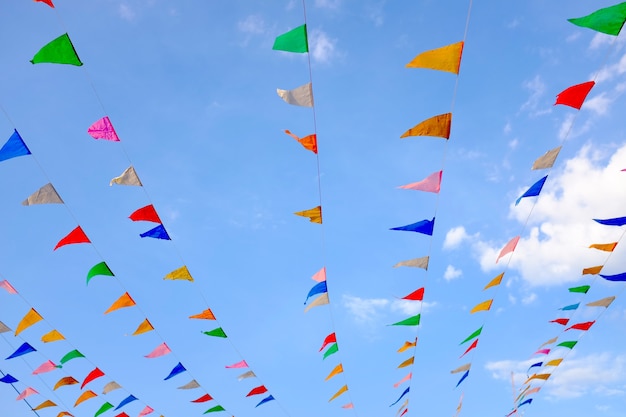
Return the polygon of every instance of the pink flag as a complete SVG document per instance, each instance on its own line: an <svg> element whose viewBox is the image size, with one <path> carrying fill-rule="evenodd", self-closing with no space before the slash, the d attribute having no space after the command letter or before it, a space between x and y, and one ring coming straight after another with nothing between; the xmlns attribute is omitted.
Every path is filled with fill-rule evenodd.
<svg viewBox="0 0 626 417"><path fill-rule="evenodd" d="M142 417L151 413L154 411L150 406L147 406L139 413L138 417Z"/></svg>
<svg viewBox="0 0 626 417"><path fill-rule="evenodd" d="M403 383L411 379L412 377L412 373L410 373L407 375L402 379L393 385L394 388L396 388L402 384Z"/></svg>
<svg viewBox="0 0 626 417"><path fill-rule="evenodd" d="M164 342L156 348L150 353L144 357L148 358L154 358L166 355L167 354L171 353L171 349L167 346L165 342Z"/></svg>
<svg viewBox="0 0 626 417"><path fill-rule="evenodd" d="M549 354L550 350L551 349L541 349L539 350L532 355L537 354L547 354L545 355Z"/></svg>
<svg viewBox="0 0 626 417"><path fill-rule="evenodd" d="M16 401L20 401L33 394L38 394L38 392L34 389L30 387L29 387L20 393L16 399Z"/></svg>
<svg viewBox="0 0 626 417"><path fill-rule="evenodd" d="M0 288L1 288L5 289L8 293L13 294L17 294L17 292L7 280L6 279L2 281L0 281Z"/></svg>
<svg viewBox="0 0 626 417"><path fill-rule="evenodd" d="M429 192L439 193L442 175L442 171L438 171L429 175L429 176L424 179L420 181L408 184L398 187L398 188Z"/></svg>
<svg viewBox="0 0 626 417"><path fill-rule="evenodd" d="M107 115L101 119L97 121L90 126L87 131L89 135L96 139L102 139L112 141L120 141L112 125Z"/></svg>
<svg viewBox="0 0 626 417"><path fill-rule="evenodd" d="M499 259L509 253L513 252L515 249L518 242L520 238L520 236L515 236L517 237L512 238L504 247L497 258L496 263L498 263Z"/></svg>
<svg viewBox="0 0 626 417"><path fill-rule="evenodd" d="M243 360L239 362L234 364L225 366L225 368L247 368L248 366L248 365L245 360Z"/></svg>
<svg viewBox="0 0 626 417"><path fill-rule="evenodd" d="M347 409L352 409L354 408L353 403L348 403L344 405L343 404L342 408Z"/></svg>
<svg viewBox="0 0 626 417"><path fill-rule="evenodd" d="M56 365L50 360L46 361L48 362L45 362L33 371L32 374L35 375L52 371L56 369Z"/></svg>
<svg viewBox="0 0 626 417"><path fill-rule="evenodd" d="M324 266L322 269L321 269L312 276L312 279L317 282L327 281L326 280L326 270Z"/></svg>

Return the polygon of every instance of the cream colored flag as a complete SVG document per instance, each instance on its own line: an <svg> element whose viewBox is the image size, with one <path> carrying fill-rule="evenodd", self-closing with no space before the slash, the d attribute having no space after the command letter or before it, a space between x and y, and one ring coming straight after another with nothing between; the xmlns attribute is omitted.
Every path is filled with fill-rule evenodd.
<svg viewBox="0 0 626 417"><path fill-rule="evenodd" d="M110 182L110 187L114 184L122 185L139 186L143 186L133 166L131 164L120 176L113 178Z"/></svg>
<svg viewBox="0 0 626 417"><path fill-rule="evenodd" d="M114 390L122 388L121 385L120 385L114 381L111 381L104 386L102 394L104 395Z"/></svg>
<svg viewBox="0 0 626 417"><path fill-rule="evenodd" d="M52 184L48 183L42 187L22 202L22 205L28 206L38 204L64 204L63 200L60 197Z"/></svg>
<svg viewBox="0 0 626 417"><path fill-rule="evenodd" d="M427 270L428 268L429 261L429 257L427 255L426 257L416 258L404 261L399 262L392 266L395 268L403 266L410 267L414 267L421 268Z"/></svg>
<svg viewBox="0 0 626 417"><path fill-rule="evenodd" d="M192 389L199 388L200 386L200 385L194 378L193 380L186 384L182 386L178 387L178 389Z"/></svg>
<svg viewBox="0 0 626 417"><path fill-rule="evenodd" d="M593 302L587 303L586 306L590 306L595 307L593 306L604 307L608 307L614 301L616 297L615 296L611 296Z"/></svg>
<svg viewBox="0 0 626 417"><path fill-rule="evenodd" d="M560 146L551 150L550 150L536 160L532 166L532 170L544 169L552 167L562 147Z"/></svg>
<svg viewBox="0 0 626 417"><path fill-rule="evenodd" d="M277 89L277 93L279 97L289 104L300 106L309 107L313 107L314 103L311 83L308 83L301 86L291 90L287 90Z"/></svg>
<svg viewBox="0 0 626 417"><path fill-rule="evenodd" d="M470 370L471 366L471 363L467 363L467 364L461 366L449 372L452 373L452 374L462 372L469 370Z"/></svg>
<svg viewBox="0 0 626 417"><path fill-rule="evenodd" d="M328 293L324 293L307 305L305 309L304 310L305 313L311 309L312 308L318 306L329 304L329 300Z"/></svg>
<svg viewBox="0 0 626 417"><path fill-rule="evenodd" d="M10 332L12 330L2 322L0 322L0 333Z"/></svg>

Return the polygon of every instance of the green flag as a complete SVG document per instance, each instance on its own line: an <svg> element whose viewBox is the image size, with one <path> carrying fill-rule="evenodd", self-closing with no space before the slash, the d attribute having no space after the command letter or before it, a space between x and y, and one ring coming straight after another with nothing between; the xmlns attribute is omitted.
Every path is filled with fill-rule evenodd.
<svg viewBox="0 0 626 417"><path fill-rule="evenodd" d="M95 414L94 417L98 417L101 414L114 407L113 405L108 402L107 402L101 406Z"/></svg>
<svg viewBox="0 0 626 417"><path fill-rule="evenodd" d="M64 364L72 359L83 357L85 357L84 355L77 350L72 350L62 357L60 361L60 364Z"/></svg>
<svg viewBox="0 0 626 417"><path fill-rule="evenodd" d="M42 63L49 63L66 64L78 66L82 66L83 65L78 56L67 33L65 33L47 44L38 51L30 62L33 64Z"/></svg>
<svg viewBox="0 0 626 417"><path fill-rule="evenodd" d="M224 331L221 327L208 331L203 332L205 335L218 337L227 338L227 337Z"/></svg>
<svg viewBox="0 0 626 417"><path fill-rule="evenodd" d="M220 404L209 409L202 414L212 413L211 412L225 411L225 410Z"/></svg>
<svg viewBox="0 0 626 417"><path fill-rule="evenodd" d="M590 288L590 286L589 285L585 285L583 286L568 288L569 292L580 293L584 293L586 294Z"/></svg>
<svg viewBox="0 0 626 417"><path fill-rule="evenodd" d="M99 275L110 276L114 276L114 275L110 269L106 264L105 262L101 262L94 266L90 269L87 275L87 285L91 279L95 276Z"/></svg>
<svg viewBox="0 0 626 417"><path fill-rule="evenodd" d="M565 347L571 349L577 344L577 341L566 341L556 345L559 346Z"/></svg>
<svg viewBox="0 0 626 417"><path fill-rule="evenodd" d="M412 326L416 326L420 324L420 314L413 316L399 322L393 324L391 325L397 326L395 325Z"/></svg>
<svg viewBox="0 0 626 417"><path fill-rule="evenodd" d="M296 28L277 37L272 48L274 50L278 50L297 53L305 53L309 51L306 27L306 24L305 24Z"/></svg>
<svg viewBox="0 0 626 417"><path fill-rule="evenodd" d="M324 352L323 359L325 359L329 356L337 352L338 352L338 347L337 343L333 343L325 353Z"/></svg>
<svg viewBox="0 0 626 417"><path fill-rule="evenodd" d="M473 339L481 334L483 326L480 327L480 328L475 331L464 340L459 344L461 345Z"/></svg>
<svg viewBox="0 0 626 417"><path fill-rule="evenodd" d="M603 33L615 36L619 34L626 20L626 2L598 10L584 17L568 19L568 21L578 26L584 27Z"/></svg>

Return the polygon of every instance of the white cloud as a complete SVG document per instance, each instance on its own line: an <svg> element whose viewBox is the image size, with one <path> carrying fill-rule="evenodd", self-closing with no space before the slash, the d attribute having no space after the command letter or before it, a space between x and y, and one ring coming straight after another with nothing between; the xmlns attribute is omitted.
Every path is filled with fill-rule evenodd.
<svg viewBox="0 0 626 417"><path fill-rule="evenodd" d="M561 124L558 131L558 138L562 141L566 139L568 137L572 127L574 121L577 115L573 114L567 114L561 123Z"/></svg>
<svg viewBox="0 0 626 417"><path fill-rule="evenodd" d="M613 64L603 67L597 74L590 76L598 83L612 80L612 79L625 73L626 71L626 54L623 54L619 61Z"/></svg>
<svg viewBox="0 0 626 417"><path fill-rule="evenodd" d="M263 34L266 30L266 26L263 18L257 15L249 15L244 19L238 22L237 25L238 28L241 32L249 34Z"/></svg>
<svg viewBox="0 0 626 417"><path fill-rule="evenodd" d="M608 97L606 90L590 99L586 100L584 104L584 109L592 111L598 115L603 115L607 113L610 107L613 103L617 97Z"/></svg>
<svg viewBox="0 0 626 417"><path fill-rule="evenodd" d="M513 150L515 150L519 144L519 140L516 138L509 142L509 147Z"/></svg>
<svg viewBox="0 0 626 417"><path fill-rule="evenodd" d="M448 265L444 273L444 278L446 281L450 281L459 277L462 275L462 271L460 269L456 269L453 265Z"/></svg>
<svg viewBox="0 0 626 417"><path fill-rule="evenodd" d="M435 302L423 302L408 300L394 300L391 304L391 311L397 311L401 312L405 315L409 316L413 316L420 313L426 313L438 304Z"/></svg>
<svg viewBox="0 0 626 417"><path fill-rule="evenodd" d="M336 48L337 40L330 38L325 32L315 29L309 33L309 43L311 56L313 60L322 63L327 63L329 62L338 55Z"/></svg>
<svg viewBox="0 0 626 417"><path fill-rule="evenodd" d="M366 299L354 296L347 295L343 295L343 303L348 310L353 316L357 322L364 323L373 321L378 316L380 311L389 305L389 300L385 299Z"/></svg>
<svg viewBox="0 0 626 417"><path fill-rule="evenodd" d="M574 32L566 37L566 42L572 42L580 38L581 34L581 32L579 31Z"/></svg>
<svg viewBox="0 0 626 417"><path fill-rule="evenodd" d="M447 233L443 244L443 248L449 250L458 248L464 242L473 236L468 235L464 227L462 226L451 228Z"/></svg>
<svg viewBox="0 0 626 417"><path fill-rule="evenodd" d="M121 18L128 21L132 21L136 17L136 13L134 11L128 4L122 3L121 3L118 8L118 12Z"/></svg>
<svg viewBox="0 0 626 417"><path fill-rule="evenodd" d="M315 7L329 9L336 9L340 6L341 0L315 0L314 5Z"/></svg>
<svg viewBox="0 0 626 417"><path fill-rule="evenodd" d="M529 98L521 105L520 112L528 112L532 116L537 116L549 113L551 112L551 107L547 107L540 109L543 97L546 91L546 86L539 74L534 77L534 78L523 83L523 87L530 92Z"/></svg>
<svg viewBox="0 0 626 417"><path fill-rule="evenodd" d="M535 293L531 293L521 299L522 303L522 304L527 305L533 303L537 298L537 294Z"/></svg>
<svg viewBox="0 0 626 417"><path fill-rule="evenodd" d="M508 134L511 133L512 129L511 123L509 122L507 122L504 127L503 130L504 134Z"/></svg>

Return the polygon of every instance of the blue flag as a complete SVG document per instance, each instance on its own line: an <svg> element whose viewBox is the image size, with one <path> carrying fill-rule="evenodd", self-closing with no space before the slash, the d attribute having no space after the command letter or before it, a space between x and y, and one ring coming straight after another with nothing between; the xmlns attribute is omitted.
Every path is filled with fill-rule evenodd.
<svg viewBox="0 0 626 417"><path fill-rule="evenodd" d="M18 380L11 375L9 374L7 374L0 378L0 382L11 384L18 382Z"/></svg>
<svg viewBox="0 0 626 417"><path fill-rule="evenodd" d="M5 144L0 149L0 161L8 160L15 157L27 155L32 154L28 148L17 131L18 130L14 130L14 132Z"/></svg>
<svg viewBox="0 0 626 417"><path fill-rule="evenodd" d="M459 386L468 376L469 375L469 371L468 369L460 379L456 385L455 388Z"/></svg>
<svg viewBox="0 0 626 417"><path fill-rule="evenodd" d="M10 359L18 357L31 352L35 352L37 350L34 348L26 342L24 342L15 352L5 359Z"/></svg>
<svg viewBox="0 0 626 417"><path fill-rule="evenodd" d="M255 407L255 408L265 403L276 399L271 395L268 396L260 401Z"/></svg>
<svg viewBox="0 0 626 417"><path fill-rule="evenodd" d="M528 197L537 196L539 195L545 182L547 178L547 175L546 175L534 184L521 196L517 199L515 205L518 205L522 198Z"/></svg>
<svg viewBox="0 0 626 417"><path fill-rule="evenodd" d="M410 391L410 387L407 387L405 390L395 402L390 405L390 407L396 404Z"/></svg>
<svg viewBox="0 0 626 417"><path fill-rule="evenodd" d="M626 273L620 273L622 274L610 275L605 275L599 274L599 276L609 281L620 282L626 281Z"/></svg>
<svg viewBox="0 0 626 417"><path fill-rule="evenodd" d="M181 373L186 371L186 368L179 362L172 370L170 373L164 380L167 380Z"/></svg>
<svg viewBox="0 0 626 417"><path fill-rule="evenodd" d="M120 402L120 403L114 410L114 411L117 410L131 402L137 400L137 398L133 395L131 394L126 398Z"/></svg>
<svg viewBox="0 0 626 417"><path fill-rule="evenodd" d="M327 293L327 286L326 281L321 281L312 288L309 292L306 299L304 304L306 304L309 298L313 296L314 295L322 293Z"/></svg>
<svg viewBox="0 0 626 417"><path fill-rule="evenodd" d="M435 217L431 220L427 220L427 219L411 224L403 226L392 228L390 230L410 231L424 234L432 236L434 227Z"/></svg>
<svg viewBox="0 0 626 417"><path fill-rule="evenodd" d="M592 219L595 221L599 223L604 225L615 226L621 226L626 224L626 217L618 217L620 218L604 219Z"/></svg>
<svg viewBox="0 0 626 417"><path fill-rule="evenodd" d="M157 239L171 240L163 225L161 224L154 228L144 233L140 234L142 238L146 237L159 238Z"/></svg>

